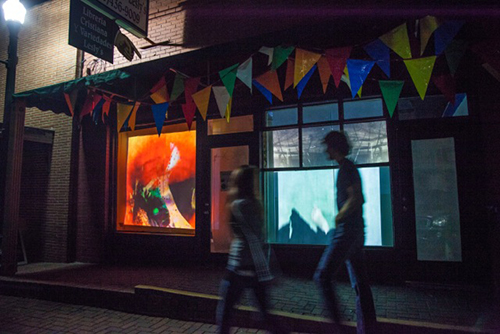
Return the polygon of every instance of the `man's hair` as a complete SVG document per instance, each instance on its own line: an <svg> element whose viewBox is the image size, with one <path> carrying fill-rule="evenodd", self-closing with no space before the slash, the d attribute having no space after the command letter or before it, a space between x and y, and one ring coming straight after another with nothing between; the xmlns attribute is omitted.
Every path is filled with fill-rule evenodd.
<svg viewBox="0 0 500 334"><path fill-rule="evenodd" d="M350 153L351 147L351 146L347 137L345 133L344 132L336 131L332 131L327 134L323 140L323 144L324 142L328 147L332 147L334 149L338 151L342 154L346 156Z"/></svg>

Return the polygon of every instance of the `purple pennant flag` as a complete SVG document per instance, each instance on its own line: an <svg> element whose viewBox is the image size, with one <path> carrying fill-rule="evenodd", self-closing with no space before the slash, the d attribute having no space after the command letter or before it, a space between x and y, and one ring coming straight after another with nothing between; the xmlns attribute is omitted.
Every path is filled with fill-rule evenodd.
<svg viewBox="0 0 500 334"><path fill-rule="evenodd" d="M383 71L390 79L390 48L379 39L376 40L368 44L364 48L368 54L376 63Z"/></svg>
<svg viewBox="0 0 500 334"><path fill-rule="evenodd" d="M265 96L268 101L272 104L272 93L262 85L255 80L253 80L253 85L257 87L258 90Z"/></svg>
<svg viewBox="0 0 500 334"><path fill-rule="evenodd" d="M302 93L307 83L310 79L317 67L317 65L314 65L309 71L300 81L297 85L298 98L300 99Z"/></svg>
<svg viewBox="0 0 500 334"><path fill-rule="evenodd" d="M450 43L461 28L465 22L459 21L447 21L442 24L438 27L434 33L435 45L435 55L439 55L445 50L449 43Z"/></svg>
<svg viewBox="0 0 500 334"><path fill-rule="evenodd" d="M354 98L366 79L368 75L375 63L374 61L369 61L353 59L347 59L347 65L351 87L352 98Z"/></svg>
<svg viewBox="0 0 500 334"><path fill-rule="evenodd" d="M167 111L169 106L169 102L153 105L151 106L157 129L158 134L160 137L163 125L163 124L165 120L166 114Z"/></svg>

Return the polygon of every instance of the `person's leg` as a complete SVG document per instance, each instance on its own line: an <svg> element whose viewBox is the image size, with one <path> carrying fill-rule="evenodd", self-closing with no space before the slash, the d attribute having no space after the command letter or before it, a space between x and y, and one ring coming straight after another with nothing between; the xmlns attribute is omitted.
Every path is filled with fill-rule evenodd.
<svg viewBox="0 0 500 334"><path fill-rule="evenodd" d="M336 324L340 325L341 318L337 303L335 294L334 283L332 280L333 276L344 262L350 247L350 242L342 227L338 227L335 231L331 242L325 250L319 262L314 276L314 280L319 287L322 294L323 300L331 317Z"/></svg>
<svg viewBox="0 0 500 334"><path fill-rule="evenodd" d="M237 275L232 275L231 277L223 279L221 283L220 292L220 296L221 298L217 306L216 317L216 322L218 326L218 334L229 334L230 330L230 320L233 306L238 300L243 290L243 286L239 281Z"/></svg>
<svg viewBox="0 0 500 334"><path fill-rule="evenodd" d="M349 256L346 262L347 267L352 286L356 293L357 334L369 334L376 333L376 328L377 324L376 319L376 315L373 298L365 266L364 254L362 248L364 241L364 237L362 236L358 238L355 244L356 249Z"/></svg>

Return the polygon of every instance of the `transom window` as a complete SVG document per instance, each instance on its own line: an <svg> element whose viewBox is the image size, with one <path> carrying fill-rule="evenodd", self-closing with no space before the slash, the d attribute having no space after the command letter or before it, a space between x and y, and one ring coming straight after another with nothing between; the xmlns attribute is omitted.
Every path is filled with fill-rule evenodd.
<svg viewBox="0 0 500 334"><path fill-rule="evenodd" d="M393 236L389 160L386 121L384 117L382 100L377 98L361 100L324 102L319 104L304 104L278 109L270 109L265 112L262 147L262 167L264 178L264 198L267 215L268 242L282 244L328 244L328 236L334 229L334 218L337 213L335 187L338 169L337 163L328 159L326 148L322 142L326 134L333 130L344 130L352 143L352 150L348 158L358 165L363 185L363 191L365 199L364 212L366 231L366 245L375 246L393 246Z"/></svg>

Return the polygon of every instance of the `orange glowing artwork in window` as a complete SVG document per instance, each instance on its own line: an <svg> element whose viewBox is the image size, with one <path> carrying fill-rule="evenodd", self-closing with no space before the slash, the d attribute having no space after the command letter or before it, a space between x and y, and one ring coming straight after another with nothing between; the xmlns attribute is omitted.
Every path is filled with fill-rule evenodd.
<svg viewBox="0 0 500 334"><path fill-rule="evenodd" d="M194 229L195 225L195 188L196 138L195 131L184 131L186 132L164 133L159 135L151 135L131 137L128 140L126 192L126 211L124 225L147 226L169 228Z"/></svg>

